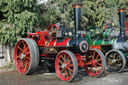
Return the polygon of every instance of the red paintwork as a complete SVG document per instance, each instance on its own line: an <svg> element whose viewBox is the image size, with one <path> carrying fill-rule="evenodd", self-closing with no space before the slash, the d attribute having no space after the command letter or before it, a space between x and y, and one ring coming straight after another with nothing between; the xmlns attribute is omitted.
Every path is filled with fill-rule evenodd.
<svg viewBox="0 0 128 85"><path fill-rule="evenodd" d="M93 50L88 52L93 52L94 54L91 53L91 57L93 58L88 60L89 57L89 55L86 55L86 56L82 56L80 54L75 54L76 58L78 62L78 66L83 67L84 67L86 72L88 72L89 75L91 76L96 76L99 75L99 74L103 69L102 68L103 68L103 61L101 61L102 56L100 54L98 54L99 53ZM98 67L97 65L101 66L101 69L100 70L98 69L97 70L99 70L99 72L98 71L96 73L91 71L93 69L94 66L96 68ZM88 66L91 66L89 70ZM97 55L93 55L97 53ZM100 61L100 63L98 61ZM87 60L88 60L88 61Z"/></svg>
<svg viewBox="0 0 128 85"><path fill-rule="evenodd" d="M29 33L28 37L26 38L30 38L34 39L34 35L36 37L38 37L39 34L40 38L41 39L37 40L38 47L39 46L45 46L45 42L49 40L49 32L47 31L41 31L39 32L33 33Z"/></svg>
<svg viewBox="0 0 128 85"><path fill-rule="evenodd" d="M68 46L68 42L72 39L70 38L65 39L63 42L57 42L55 46Z"/></svg>
<svg viewBox="0 0 128 85"><path fill-rule="evenodd" d="M15 54L14 58L17 69L20 73L25 74L27 73L25 72L27 72L31 62L31 59L30 50L26 42L22 40L21 41L17 43L15 50L15 52L14 56ZM20 57L24 54L25 54L25 58L24 61L20 59L23 57ZM21 44L25 45L23 46L25 47L21 47ZM29 55L28 56L28 54L29 54Z"/></svg>
<svg viewBox="0 0 128 85"><path fill-rule="evenodd" d="M108 25L106 25L105 28L106 30L108 27Z"/></svg>
<svg viewBox="0 0 128 85"><path fill-rule="evenodd" d="M57 42L57 40L54 40L48 43L50 44L47 46L68 46L68 42L72 39L70 38L68 38L66 39L61 42Z"/></svg>
<svg viewBox="0 0 128 85"><path fill-rule="evenodd" d="M81 34L82 37L86 36L87 34L86 32L85 34Z"/></svg>
<svg viewBox="0 0 128 85"><path fill-rule="evenodd" d="M57 40L52 40L52 41L49 41L50 38L50 36L49 36L50 27L52 29L52 31L54 31L53 26L55 26L57 28L57 30L59 30L59 26L58 25L52 24L47 28L47 31L40 31L40 32L36 32L36 33L29 33L29 34L27 38L32 38L32 39L35 39L33 37L39 37L37 35L40 35L40 40L37 40L38 46L68 46L68 43L70 41L71 38L68 38L64 40L62 42L57 42ZM46 44L47 41L47 44ZM52 27L52 28L51 27Z"/></svg>
<svg viewBox="0 0 128 85"><path fill-rule="evenodd" d="M28 37L26 38L30 38L35 39L34 37L39 37L40 35L40 39L38 40L34 40L36 41L38 46L41 47L52 47L56 48L57 47L61 47L62 45L62 48L59 48L60 51L68 49L67 47L69 42L72 38L68 38L64 39L60 42L60 40L58 43L58 40L52 36L50 35L51 29L53 34L53 32L55 33L54 29L53 28L54 25L58 31L59 30L59 26L58 26L54 24L53 24L51 25L47 28L47 31L42 31L34 33L29 33ZM88 66L93 65L93 66L97 65L96 60L92 59L91 61L88 61L88 57L90 56L86 55L82 56L83 55L77 54L75 52L74 56L75 55L78 62L78 66L83 67L84 67L89 74L89 75L94 76L96 76L101 72L97 73L91 72L88 68ZM57 72L60 76L61 79L65 81L67 81L71 79L73 77L65 78L61 75L61 74L60 70L57 71ZM40 56L47 57L47 58L51 58L52 56L52 55L45 54L40 54ZM101 50L101 46L92 46L92 48L96 48L100 50ZM59 58L63 56L59 56L57 60L58 61L61 59ZM81 36L87 35L85 34L81 34ZM66 64L67 68L69 66L64 62ZM59 64L56 65L58 65L57 67L60 68L58 67L59 65ZM55 56L57 55L53 55L54 56ZM50 38L51 37L53 38Z"/></svg>
<svg viewBox="0 0 128 85"><path fill-rule="evenodd" d="M88 59L88 62L87 63L85 63L85 71L88 72L88 73L90 76L96 76L99 75L101 73L101 71L103 71L103 61L102 61L102 57L101 54L95 50L89 51L91 55L91 59L90 59L88 54L86 58ZM99 69L98 66L102 68ZM94 71L94 66L96 71ZM90 66L90 68L88 68ZM97 54L97 55L96 54ZM99 70L99 71L98 71Z"/></svg>
<svg viewBox="0 0 128 85"><path fill-rule="evenodd" d="M126 21L126 34L128 34L128 21Z"/></svg>
<svg viewBox="0 0 128 85"><path fill-rule="evenodd" d="M35 36L40 35L40 40L37 40L38 47L39 46L68 46L68 42L72 39L70 38L68 38L64 40L61 42L57 42L57 40L54 40L50 42L49 40L50 38L49 39L49 35L48 31L41 31L43 32L30 33L29 32L29 36L26 38L30 38L32 36ZM33 39L35 39L33 37L31 38ZM47 44L45 43L48 42ZM47 40L46 38L47 36Z"/></svg>
<svg viewBox="0 0 128 85"><path fill-rule="evenodd" d="M91 48L95 48L101 50L102 50L101 45L92 45Z"/></svg>
<svg viewBox="0 0 128 85"><path fill-rule="evenodd" d="M61 80L68 81L72 79L75 69L75 66L73 65L75 65L72 58L72 55L65 51L66 52L60 52L62 53L58 54L55 65L56 67L56 71L57 75ZM69 71L70 75L66 76L67 74L67 69ZM66 66L65 67L65 68L62 67ZM68 61L67 59L68 56ZM71 63L72 63L72 64L71 65Z"/></svg>
<svg viewBox="0 0 128 85"><path fill-rule="evenodd" d="M48 43L50 44L47 46L68 46L68 42L72 39L70 38L68 38L66 39L61 42L57 42L57 40L54 40Z"/></svg>

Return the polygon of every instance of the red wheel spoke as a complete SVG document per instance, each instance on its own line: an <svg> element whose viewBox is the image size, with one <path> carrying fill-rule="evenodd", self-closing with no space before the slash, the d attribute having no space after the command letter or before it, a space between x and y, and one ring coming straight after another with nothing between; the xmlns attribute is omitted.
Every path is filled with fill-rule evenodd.
<svg viewBox="0 0 128 85"><path fill-rule="evenodd" d="M22 61L18 61L18 65L20 69L22 66L20 62Z"/></svg>
<svg viewBox="0 0 128 85"><path fill-rule="evenodd" d="M60 65L59 68L62 68Z"/></svg>
<svg viewBox="0 0 128 85"><path fill-rule="evenodd" d="M22 41L25 48L26 44L24 41L23 41Z"/></svg>
<svg viewBox="0 0 128 85"><path fill-rule="evenodd" d="M71 64L70 63L69 67L73 67L75 65Z"/></svg>
<svg viewBox="0 0 128 85"><path fill-rule="evenodd" d="M66 54L64 54L64 63L66 60Z"/></svg>
<svg viewBox="0 0 128 85"><path fill-rule="evenodd" d="M94 72L93 68L93 64L91 67L91 71Z"/></svg>
<svg viewBox="0 0 128 85"><path fill-rule="evenodd" d="M98 59L97 62L102 61L102 59Z"/></svg>
<svg viewBox="0 0 128 85"><path fill-rule="evenodd" d="M28 66L26 64L23 71L26 72L28 70Z"/></svg>
<svg viewBox="0 0 128 85"><path fill-rule="evenodd" d="M26 64L29 68L29 62L26 62Z"/></svg>
<svg viewBox="0 0 128 85"><path fill-rule="evenodd" d="M64 62L64 57L63 56L59 57L63 59Z"/></svg>
<svg viewBox="0 0 128 85"><path fill-rule="evenodd" d="M95 56L96 52L93 52L93 56Z"/></svg>
<svg viewBox="0 0 128 85"><path fill-rule="evenodd" d="M27 52L28 48L27 46L24 50L24 52Z"/></svg>
<svg viewBox="0 0 128 85"><path fill-rule="evenodd" d="M65 54L62 56L61 57L65 63L66 59L66 54Z"/></svg>
<svg viewBox="0 0 128 85"><path fill-rule="evenodd" d="M25 53L25 56L31 55L30 54L29 50L28 52Z"/></svg>
<svg viewBox="0 0 128 85"><path fill-rule="evenodd" d="M26 55L30 54L29 50L27 53L26 51Z"/></svg>
<svg viewBox="0 0 128 85"><path fill-rule="evenodd" d="M30 57L25 57L25 59L30 60Z"/></svg>
<svg viewBox="0 0 128 85"><path fill-rule="evenodd" d="M17 56L17 59L21 57L22 56Z"/></svg>
<svg viewBox="0 0 128 85"><path fill-rule="evenodd" d="M69 64L71 64L69 63L73 60L70 60L66 63Z"/></svg>
<svg viewBox="0 0 128 85"><path fill-rule="evenodd" d="M64 70L64 68L63 68L59 71L63 72Z"/></svg>
<svg viewBox="0 0 128 85"><path fill-rule="evenodd" d="M24 67L20 64L19 63L19 68L22 69Z"/></svg>
<svg viewBox="0 0 128 85"><path fill-rule="evenodd" d="M23 42L24 49L25 49L27 45L25 44L27 43Z"/></svg>
<svg viewBox="0 0 128 85"><path fill-rule="evenodd" d="M73 69L69 68L66 68L70 71L73 72Z"/></svg>
<svg viewBox="0 0 128 85"><path fill-rule="evenodd" d="M72 72L70 70L69 72L70 76L72 76Z"/></svg>
<svg viewBox="0 0 128 85"><path fill-rule="evenodd" d="M67 61L69 61L71 59L68 57Z"/></svg>
<svg viewBox="0 0 128 85"><path fill-rule="evenodd" d="M22 60L21 62L23 67L24 67L24 64Z"/></svg>
<svg viewBox="0 0 128 85"><path fill-rule="evenodd" d="M63 64L63 63L60 59L59 63Z"/></svg>
<svg viewBox="0 0 128 85"><path fill-rule="evenodd" d="M27 61L25 60L23 61L24 65L24 69L25 69L29 66L27 66Z"/></svg>
<svg viewBox="0 0 128 85"><path fill-rule="evenodd" d="M19 66L20 70L22 68L24 68L24 66L23 61L20 61Z"/></svg>
<svg viewBox="0 0 128 85"><path fill-rule="evenodd" d="M99 55L97 55L96 57L96 61L98 59Z"/></svg>
<svg viewBox="0 0 128 85"><path fill-rule="evenodd" d="M70 64L71 60L68 56L66 63L69 64Z"/></svg>
<svg viewBox="0 0 128 85"><path fill-rule="evenodd" d="M21 52L25 52L24 51L21 47L18 46L18 50L19 48Z"/></svg>
<svg viewBox="0 0 128 85"><path fill-rule="evenodd" d="M98 68L98 67L95 65L96 74L98 71L97 72Z"/></svg>
<svg viewBox="0 0 128 85"><path fill-rule="evenodd" d="M28 48L27 44L24 42L23 41L24 48L24 52L26 52Z"/></svg>
<svg viewBox="0 0 128 85"><path fill-rule="evenodd" d="M68 75L66 70L65 69L64 77L66 78L67 74Z"/></svg>
<svg viewBox="0 0 128 85"><path fill-rule="evenodd" d="M102 66L102 64L98 63L96 64Z"/></svg>
<svg viewBox="0 0 128 85"><path fill-rule="evenodd" d="M27 60L24 60L24 68L23 72L26 72L28 70L29 64Z"/></svg>
<svg viewBox="0 0 128 85"><path fill-rule="evenodd" d="M25 62L25 67L28 68L29 64L29 63L26 59L25 61L24 64Z"/></svg>
<svg viewBox="0 0 128 85"><path fill-rule="evenodd" d="M91 57L92 55L92 60L93 60L95 56L95 52L92 52Z"/></svg>

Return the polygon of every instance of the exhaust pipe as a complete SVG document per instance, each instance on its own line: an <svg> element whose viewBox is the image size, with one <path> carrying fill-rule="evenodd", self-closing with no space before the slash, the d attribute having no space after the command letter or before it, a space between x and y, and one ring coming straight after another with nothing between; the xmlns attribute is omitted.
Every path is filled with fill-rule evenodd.
<svg viewBox="0 0 128 85"><path fill-rule="evenodd" d="M127 10L123 9L119 9L119 13L120 27L120 35L118 39L113 45L113 49L117 49L126 51L127 49L128 51L128 41L126 37L125 28L126 30L125 25L125 11Z"/></svg>
<svg viewBox="0 0 128 85"><path fill-rule="evenodd" d="M80 30L80 24L81 14L81 10L82 4L78 3L74 3L75 4L72 4L73 9L74 7L74 18L75 22L74 20L75 28L75 35L78 36L78 32L77 34L78 30Z"/></svg>
<svg viewBox="0 0 128 85"><path fill-rule="evenodd" d="M120 37L124 38L125 36L125 11L127 10L123 9L119 9L119 13L120 25Z"/></svg>

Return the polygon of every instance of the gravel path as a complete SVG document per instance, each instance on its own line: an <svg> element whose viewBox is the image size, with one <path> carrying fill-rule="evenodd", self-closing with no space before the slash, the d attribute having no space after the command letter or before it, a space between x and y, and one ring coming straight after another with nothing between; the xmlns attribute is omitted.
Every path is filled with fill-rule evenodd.
<svg viewBox="0 0 128 85"><path fill-rule="evenodd" d="M33 75L25 76L21 74L16 71L1 72L0 75L0 85L128 85L128 71L121 73L105 73L105 75L99 78L94 78L87 76L87 74L85 72L81 71L79 71L78 75L74 80L73 82L69 83L61 81L57 78L56 73L44 73L44 71L42 70L40 70L36 72Z"/></svg>

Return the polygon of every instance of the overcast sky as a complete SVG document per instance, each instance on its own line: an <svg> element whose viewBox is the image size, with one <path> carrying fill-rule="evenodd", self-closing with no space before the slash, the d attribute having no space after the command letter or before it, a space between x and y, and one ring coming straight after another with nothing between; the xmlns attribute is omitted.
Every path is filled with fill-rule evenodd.
<svg viewBox="0 0 128 85"><path fill-rule="evenodd" d="M38 4L46 3L48 0L38 0Z"/></svg>

